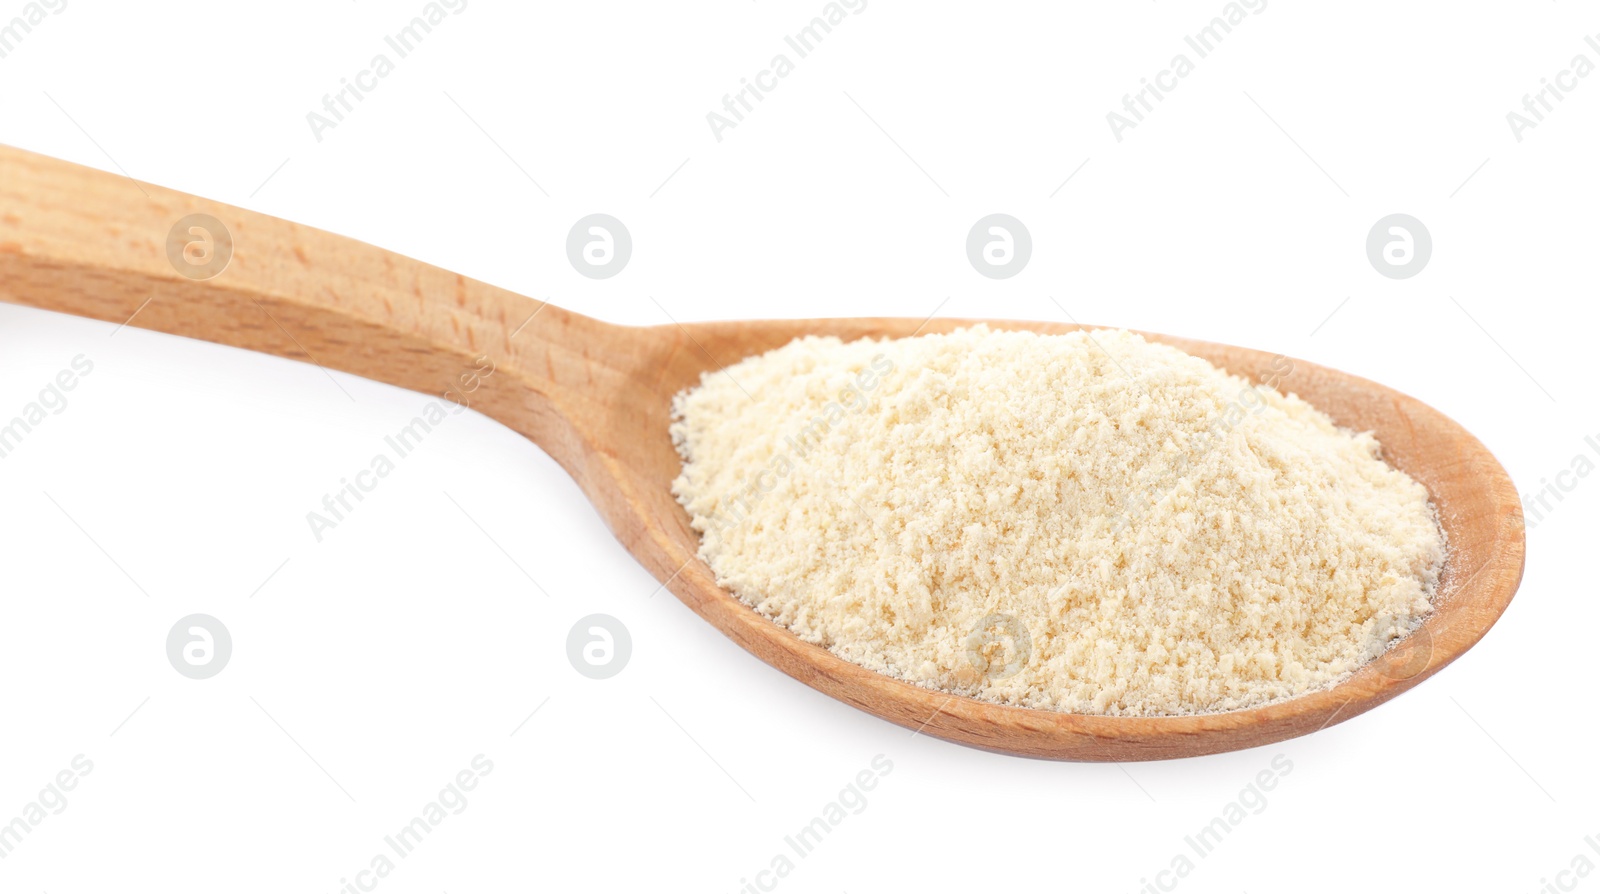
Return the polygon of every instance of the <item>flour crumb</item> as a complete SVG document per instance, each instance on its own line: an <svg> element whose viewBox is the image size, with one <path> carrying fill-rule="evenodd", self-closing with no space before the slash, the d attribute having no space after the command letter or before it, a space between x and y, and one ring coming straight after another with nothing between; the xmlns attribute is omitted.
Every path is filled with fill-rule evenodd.
<svg viewBox="0 0 1600 894"><path fill-rule="evenodd" d="M1447 548L1426 488L1384 462L1374 436L1341 430L1322 411L1273 387L1293 366L1280 356L1252 382L1120 329L1052 335L980 327L891 341L806 337L704 377L674 401L671 434L684 462L672 490L687 510L718 583L778 624L858 665L917 684L1003 704L1077 713L1135 716L1177 715L1255 707L1335 684L1415 628L1429 611Z"/></svg>

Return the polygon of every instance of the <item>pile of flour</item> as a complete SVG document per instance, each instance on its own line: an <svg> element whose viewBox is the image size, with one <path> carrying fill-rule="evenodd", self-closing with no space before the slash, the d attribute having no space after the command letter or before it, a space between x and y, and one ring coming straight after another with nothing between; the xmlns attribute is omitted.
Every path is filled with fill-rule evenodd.
<svg viewBox="0 0 1600 894"><path fill-rule="evenodd" d="M861 666L924 686L1005 704L1081 713L1152 716L1254 707L1338 682L1410 631L1426 616L1445 556L1444 538L1424 487L1384 462L1373 436L1340 430L1320 410L1268 386L1290 367L1263 371L1263 384L1226 374L1202 360L1120 330L1044 335L976 327L945 334L881 341L807 337L712 374L676 398L671 432L685 463L672 488L702 536L701 554L725 588L779 624Z"/></svg>

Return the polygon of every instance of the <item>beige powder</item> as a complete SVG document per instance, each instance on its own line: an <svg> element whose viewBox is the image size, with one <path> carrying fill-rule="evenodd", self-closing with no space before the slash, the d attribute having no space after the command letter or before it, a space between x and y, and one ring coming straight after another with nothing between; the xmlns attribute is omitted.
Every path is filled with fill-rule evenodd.
<svg viewBox="0 0 1600 894"><path fill-rule="evenodd" d="M673 488L702 536L701 552L722 585L780 625L854 663L924 686L1012 705L1095 714L1158 715L1219 711L1260 705L1336 683L1415 627L1428 611L1446 548L1425 488L1383 462L1373 436L1346 432L1300 398L1221 372L1202 360L1120 330L1048 336L979 328L877 343L810 337L707 376L675 401L672 433L685 462ZM1281 357L1261 376L1269 385L1290 368Z"/></svg>

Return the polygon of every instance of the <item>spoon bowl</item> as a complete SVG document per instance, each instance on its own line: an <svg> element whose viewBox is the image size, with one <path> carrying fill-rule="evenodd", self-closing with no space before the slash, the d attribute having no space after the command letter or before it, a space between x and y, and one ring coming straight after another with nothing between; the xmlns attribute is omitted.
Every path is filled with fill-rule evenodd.
<svg viewBox="0 0 1600 894"><path fill-rule="evenodd" d="M1431 615L1389 651L1334 686L1249 710L1162 717L1082 715L1004 706L924 688L859 667L793 635L722 589L698 554L699 538L669 488L681 465L668 432L671 399L702 376L805 335L904 337L986 322L993 328L1064 334L1084 326L1048 323L880 318L692 323L645 327L614 326L343 237L14 149L0 147L0 300L226 344L309 362L467 404L530 438L572 475L625 548L687 606L762 661L829 695L913 731L993 751L1051 759L1128 761L1183 757L1245 748L1303 735L1368 711L1432 675L1480 640L1506 608L1521 579L1525 547L1519 496L1505 471L1483 444L1443 413L1380 384L1297 359L1276 384L1329 414L1342 427L1376 433L1388 461L1428 488L1451 548ZM1244 378L1287 365L1270 352L1144 333ZM485 359L495 364L492 378L477 374Z"/></svg>

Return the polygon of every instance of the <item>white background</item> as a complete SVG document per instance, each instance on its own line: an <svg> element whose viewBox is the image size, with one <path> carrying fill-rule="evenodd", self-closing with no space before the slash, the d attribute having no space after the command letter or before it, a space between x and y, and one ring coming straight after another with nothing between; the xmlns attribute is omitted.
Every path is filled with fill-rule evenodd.
<svg viewBox="0 0 1600 894"><path fill-rule="evenodd" d="M426 402L420 395L289 361L0 304L0 417L10 418L79 353L95 364L69 400L0 462L4 583L0 598L0 823L11 820L80 752L95 769L0 865L0 891L335 891L480 752L495 769L377 891L631 890L737 891L879 753L894 764L867 802L778 884L779 891L1140 890L1279 753L1294 770L1177 888L1186 891L1350 890L1600 890L1600 876L1561 875L1600 833L1592 732L1598 475L1584 479L1530 535L1527 573L1517 600L1481 645L1411 694L1310 737L1243 753L1144 765L1070 765L991 755L911 734L818 694L747 655L665 593L615 542L573 484L538 448L476 413L452 418L319 544L305 518ZM1105 116L1180 53L1223 3L871 4L845 21L720 143L705 120L824 6L815 0L537 5L471 0L318 142L305 116L377 54L423 3L121 3L72 0L0 59L0 141L328 229L613 322L864 315L1060 318L1161 331L1285 352L1385 382L1433 404L1479 434L1529 495L1600 438L1593 368L1599 76L1590 76L1519 142L1505 116L1588 47L1600 15L1581 4L1273 4L1245 21L1120 143ZM967 228L991 211L1016 215L1032 230L1033 261L1011 280L978 277L963 253ZM632 262L612 280L580 278L563 253L567 228L593 211L617 215L634 235ZM1367 229L1390 212L1414 214L1432 230L1434 257L1415 279L1380 278L1364 256ZM180 677L163 653L168 628L191 611L217 615L233 633L232 662L209 681ZM594 611L615 615L632 630L632 663L610 681L579 677L564 654L568 628ZM0 0L0 22L25 7Z"/></svg>

